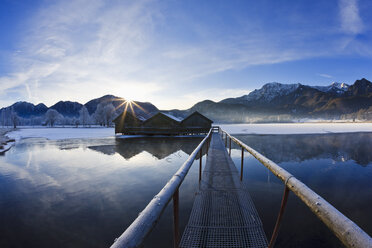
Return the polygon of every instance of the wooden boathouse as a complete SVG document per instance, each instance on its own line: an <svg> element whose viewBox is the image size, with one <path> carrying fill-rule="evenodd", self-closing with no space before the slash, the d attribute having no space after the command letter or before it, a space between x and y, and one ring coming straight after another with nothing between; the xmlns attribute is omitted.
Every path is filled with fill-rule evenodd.
<svg viewBox="0 0 372 248"><path fill-rule="evenodd" d="M115 123L115 134L132 135L185 135L204 134L208 133L212 125L213 121L196 111L183 119L180 119L169 114L163 112L159 112L147 119L146 119L141 116L136 116L130 112L124 112L112 121Z"/></svg>

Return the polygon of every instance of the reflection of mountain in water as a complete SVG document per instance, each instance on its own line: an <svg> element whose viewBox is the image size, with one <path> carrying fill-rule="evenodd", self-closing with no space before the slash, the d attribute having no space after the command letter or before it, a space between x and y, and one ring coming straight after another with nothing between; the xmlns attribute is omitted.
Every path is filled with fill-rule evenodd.
<svg viewBox="0 0 372 248"><path fill-rule="evenodd" d="M346 134L323 134L289 135L237 135L237 138L266 156L277 163L292 161L301 161L313 159L330 158L339 161L353 160L360 165L367 166L372 160L372 133L348 133Z"/></svg>
<svg viewBox="0 0 372 248"><path fill-rule="evenodd" d="M91 149L108 155L112 155L117 152L126 159L129 159L138 154L144 151L148 152L158 159L162 159L168 156L181 150L190 155L200 142L201 142L202 138L175 138L171 137L163 138L155 138L143 138L121 139L117 139L115 145L88 146ZM205 151L202 153L205 154Z"/></svg>

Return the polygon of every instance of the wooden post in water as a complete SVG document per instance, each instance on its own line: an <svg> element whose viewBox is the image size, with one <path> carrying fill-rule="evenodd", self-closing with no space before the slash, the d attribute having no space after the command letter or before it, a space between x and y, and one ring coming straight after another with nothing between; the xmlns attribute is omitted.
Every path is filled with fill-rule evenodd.
<svg viewBox="0 0 372 248"><path fill-rule="evenodd" d="M229 154L231 157L231 137L229 140Z"/></svg>
<svg viewBox="0 0 372 248"><path fill-rule="evenodd" d="M177 248L179 247L180 238L179 227L179 189L177 189L174 194L173 197L173 211L174 221L173 225L174 231L174 247Z"/></svg>
<svg viewBox="0 0 372 248"><path fill-rule="evenodd" d="M202 169L202 149L201 147L199 154L200 158L199 159L199 181L201 181Z"/></svg>
<svg viewBox="0 0 372 248"><path fill-rule="evenodd" d="M281 206L277 219L273 233L269 244L268 248L273 248L277 237L278 235L279 229L283 215L287 203L289 192L290 192L287 186L285 185L284 191L282 199Z"/></svg>
<svg viewBox="0 0 372 248"><path fill-rule="evenodd" d="M243 171L244 157L244 149L245 148L241 147L241 168L240 181L242 181L243 177Z"/></svg>
<svg viewBox="0 0 372 248"><path fill-rule="evenodd" d="M210 154L208 154L210 143L210 139L208 139L206 143L206 147L207 151L206 149L206 154L207 156Z"/></svg>

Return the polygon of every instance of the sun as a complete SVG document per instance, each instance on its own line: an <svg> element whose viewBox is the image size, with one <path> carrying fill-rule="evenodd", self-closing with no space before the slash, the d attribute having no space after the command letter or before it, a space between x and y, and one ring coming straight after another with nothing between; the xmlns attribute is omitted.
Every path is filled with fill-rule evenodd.
<svg viewBox="0 0 372 248"><path fill-rule="evenodd" d="M120 103L115 109L116 110L123 106L124 106L124 110L121 116L122 120L123 123L128 111L129 112L133 115L136 116L137 116L137 114L134 108L134 107L138 109L143 111L143 112L147 114L148 112L144 109L138 104L133 100L129 99L125 99L121 98L121 99L116 100L121 102Z"/></svg>

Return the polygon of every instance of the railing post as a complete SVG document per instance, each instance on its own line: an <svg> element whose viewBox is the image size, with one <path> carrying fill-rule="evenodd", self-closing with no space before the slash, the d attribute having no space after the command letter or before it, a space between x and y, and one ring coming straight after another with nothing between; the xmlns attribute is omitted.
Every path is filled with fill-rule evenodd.
<svg viewBox="0 0 372 248"><path fill-rule="evenodd" d="M243 171L244 157L244 149L245 148L241 147L241 168L240 181L242 181L243 177Z"/></svg>
<svg viewBox="0 0 372 248"><path fill-rule="evenodd" d="M269 244L268 248L273 248L277 237L278 235L279 229L281 222L282 217L285 209L289 193L289 190L287 186L285 185L283 186L285 187L282 199L281 206L277 219L273 233Z"/></svg>
<svg viewBox="0 0 372 248"><path fill-rule="evenodd" d="M206 149L206 154L207 156L210 154L208 154L210 143L210 139L209 137L206 143L206 147L207 151Z"/></svg>
<svg viewBox="0 0 372 248"><path fill-rule="evenodd" d="M229 143L229 154L231 157L231 138L230 136Z"/></svg>
<svg viewBox="0 0 372 248"><path fill-rule="evenodd" d="M158 222L169 202L173 199L173 209L174 221L173 225L174 233L174 246L178 247L180 243L179 216L179 188L197 157L201 149L210 136L206 136L194 150L183 164L154 198L149 202L145 208L126 230L117 238L111 246L111 248L134 247L142 247L145 239L151 232Z"/></svg>
<svg viewBox="0 0 372 248"><path fill-rule="evenodd" d="M180 236L179 231L179 189L177 189L174 194L173 197L173 206L174 226L173 225L174 231L174 247L177 248L179 247Z"/></svg>
<svg viewBox="0 0 372 248"><path fill-rule="evenodd" d="M200 158L199 159L199 181L201 181L202 167L202 149L201 147L199 154Z"/></svg>
<svg viewBox="0 0 372 248"><path fill-rule="evenodd" d="M225 131L225 147L227 147L227 133Z"/></svg>

